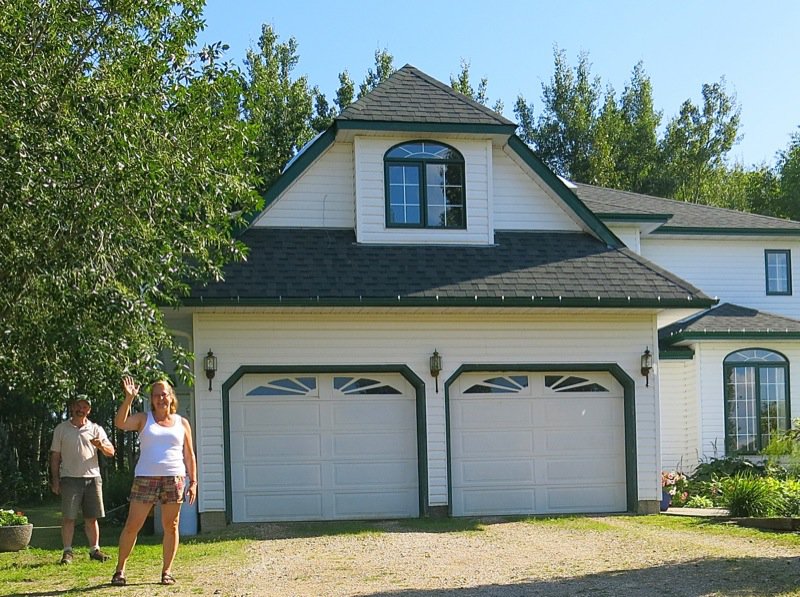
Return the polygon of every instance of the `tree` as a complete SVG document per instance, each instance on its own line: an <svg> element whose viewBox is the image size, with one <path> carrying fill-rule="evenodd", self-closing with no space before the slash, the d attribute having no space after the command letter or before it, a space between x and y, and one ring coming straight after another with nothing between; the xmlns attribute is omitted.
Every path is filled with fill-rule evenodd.
<svg viewBox="0 0 800 597"><path fill-rule="evenodd" d="M190 53L201 25L202 0L154 0L145 4L131 0L17 0L0 10L0 266L0 396L45 404L58 413L67 399L84 392L98 404L116 399L121 374L127 371L141 379L152 379L160 367L159 352L171 349L181 360L180 374L190 376L186 354L172 341L161 308L175 304L194 282L220 278L226 262L244 257L244 247L233 239L233 230L242 223L242 212L254 211L259 205L244 123L239 119L240 76L221 60L221 43Z"/></svg>
<svg viewBox="0 0 800 597"><path fill-rule="evenodd" d="M554 73L549 83L542 83L542 96L543 108L534 127L521 132L523 139L531 143L541 159L557 173L577 181L589 182L591 178L590 155L593 142L593 131L600 92L600 79L591 75L591 67L586 53L580 53L578 64L573 71L568 64L565 52L554 48ZM525 113L531 106L520 96L515 109L520 122L531 122L530 114Z"/></svg>
<svg viewBox="0 0 800 597"><path fill-rule="evenodd" d="M324 128L326 120L330 119L330 110L324 97L315 89L310 89L306 77L292 78L292 74L299 60L296 39L290 38L286 43L279 43L278 36L272 26L264 24L262 28L257 50L249 49L246 54L247 79L244 90L244 117L252 127L252 137L255 142L252 153L261 181L258 188L261 193L265 192L280 174L282 168L313 135L315 126ZM314 103L316 103L316 116L314 116Z"/></svg>
<svg viewBox="0 0 800 597"><path fill-rule="evenodd" d="M374 89L377 85L385 80L395 72L393 61L394 59L387 49L376 50L374 55L375 65L375 69L369 68L364 80L359 87L358 99L359 99Z"/></svg>
<svg viewBox="0 0 800 597"><path fill-rule="evenodd" d="M657 189L660 194L688 201L706 203L710 202L707 186L714 172L726 167L725 158L737 140L740 112L735 96L727 94L724 78L719 83L702 85L703 105L699 108L688 98L682 105L678 115L667 124L666 131L660 145L660 167L661 175Z"/></svg>
<svg viewBox="0 0 800 597"><path fill-rule="evenodd" d="M778 201L780 206L776 215L800 220L800 132L796 132L792 135L790 143L786 150L779 152L777 168L779 178Z"/></svg>
<svg viewBox="0 0 800 597"><path fill-rule="evenodd" d="M461 63L461 71L457 77L450 76L450 86L456 91L464 95L485 106L489 106L489 100L487 92L488 80L486 77L482 77L476 90L474 89L470 81L470 63L462 58ZM496 112L502 114L504 106L502 100L497 100L491 108Z"/></svg>

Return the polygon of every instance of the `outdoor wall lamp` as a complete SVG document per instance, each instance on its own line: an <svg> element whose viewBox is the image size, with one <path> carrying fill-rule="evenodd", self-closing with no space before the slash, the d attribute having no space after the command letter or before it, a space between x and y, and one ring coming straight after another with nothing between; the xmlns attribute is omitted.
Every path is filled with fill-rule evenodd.
<svg viewBox="0 0 800 597"><path fill-rule="evenodd" d="M646 387L649 387L649 375L653 367L653 358L648 346L641 357L641 373L646 379Z"/></svg>
<svg viewBox="0 0 800 597"><path fill-rule="evenodd" d="M217 368L217 358L210 349L207 354L203 359L203 363L205 374L209 381L209 391L213 390L212 389L212 384L211 380L214 378Z"/></svg>
<svg viewBox="0 0 800 597"><path fill-rule="evenodd" d="M435 377L436 389L436 393L438 393L438 379L439 375L442 370L442 358L437 349L435 349L429 360L429 364L431 376Z"/></svg>

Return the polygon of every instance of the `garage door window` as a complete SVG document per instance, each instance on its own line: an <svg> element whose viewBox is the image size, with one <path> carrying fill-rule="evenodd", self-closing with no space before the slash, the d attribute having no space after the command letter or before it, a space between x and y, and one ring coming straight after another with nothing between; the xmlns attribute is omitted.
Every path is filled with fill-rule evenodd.
<svg viewBox="0 0 800 597"><path fill-rule="evenodd" d="M519 393L529 386L528 376L522 376L516 375L514 376L507 376L487 378L480 383L476 383L464 391L465 394L484 394L488 393L501 394L514 394Z"/></svg>
<svg viewBox="0 0 800 597"><path fill-rule="evenodd" d="M545 378L545 386L555 392L609 392L608 388L598 383L588 379L576 376L547 375Z"/></svg>
<svg viewBox="0 0 800 597"><path fill-rule="evenodd" d="M402 392L396 388L390 385L374 379L366 378L360 378L345 376L336 376L334 379L334 388L346 395L395 394L401 394Z"/></svg>
<svg viewBox="0 0 800 597"><path fill-rule="evenodd" d="M246 393L247 396L308 396L317 395L317 382L316 377L310 376L303 377L283 378L277 378L255 388Z"/></svg>

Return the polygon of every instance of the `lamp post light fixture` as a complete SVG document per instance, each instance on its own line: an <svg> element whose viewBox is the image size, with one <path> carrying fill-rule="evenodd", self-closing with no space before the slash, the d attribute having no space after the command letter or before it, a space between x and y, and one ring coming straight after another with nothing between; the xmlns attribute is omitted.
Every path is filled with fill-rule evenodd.
<svg viewBox="0 0 800 597"><path fill-rule="evenodd" d="M437 349L435 349L429 360L430 373L435 379L436 389L436 393L438 393L438 377L442 369L442 358Z"/></svg>
<svg viewBox="0 0 800 597"><path fill-rule="evenodd" d="M209 391L212 391L212 381L210 381L214 378L217 368L217 358L210 349L205 357L204 356L203 362L205 374L209 381Z"/></svg>
<svg viewBox="0 0 800 597"><path fill-rule="evenodd" d="M652 354L649 350L648 346L641 357L641 373L646 379L646 387L649 387L649 375L653 367L653 359Z"/></svg>

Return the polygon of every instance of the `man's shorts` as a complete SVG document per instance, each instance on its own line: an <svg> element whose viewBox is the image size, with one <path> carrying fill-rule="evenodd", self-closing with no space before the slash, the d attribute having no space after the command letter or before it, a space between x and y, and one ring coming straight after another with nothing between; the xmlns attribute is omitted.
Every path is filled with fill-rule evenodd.
<svg viewBox="0 0 800 597"><path fill-rule="evenodd" d="M185 477L181 476L155 476L141 477L137 476L134 479L130 496L130 501L150 503L159 502L163 504L170 503L182 503L184 499Z"/></svg>
<svg viewBox="0 0 800 597"><path fill-rule="evenodd" d="M98 477L77 478L73 477L61 477L60 482L60 492L62 504L62 516L67 519L76 520L78 512L82 511L84 518L101 518L105 516L102 494L102 479Z"/></svg>

